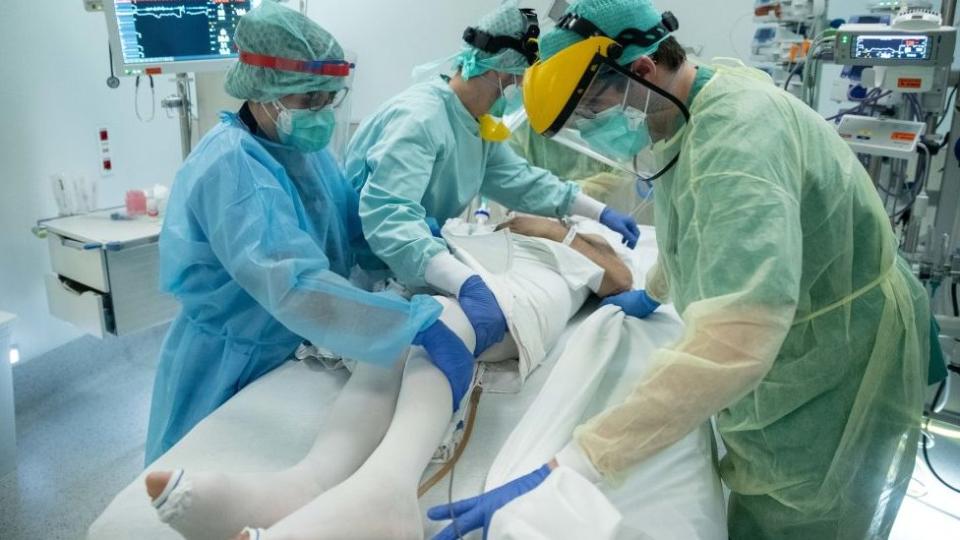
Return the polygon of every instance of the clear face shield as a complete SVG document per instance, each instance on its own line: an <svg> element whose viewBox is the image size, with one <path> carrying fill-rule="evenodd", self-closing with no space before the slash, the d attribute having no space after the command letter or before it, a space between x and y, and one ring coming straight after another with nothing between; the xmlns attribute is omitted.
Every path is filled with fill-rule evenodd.
<svg viewBox="0 0 960 540"><path fill-rule="evenodd" d="M262 104L275 123L279 142L305 152L316 152L328 148L342 163L350 131L350 91L353 81L355 64L352 53L347 53L345 59L301 60L267 55L240 50L239 55L240 62L249 65L269 69L305 73L332 78L341 78L343 83L337 91L318 90L305 93L293 93L271 103L272 107Z"/></svg>
<svg viewBox="0 0 960 540"><path fill-rule="evenodd" d="M330 105L333 109L335 120L335 128L328 149L341 167L345 165L346 147L355 129L352 124L352 89L355 77L355 70L351 69L349 74L345 79L345 87L337 93L335 100ZM345 60L352 65L356 65L356 53L349 51L345 51Z"/></svg>
<svg viewBox="0 0 960 540"><path fill-rule="evenodd" d="M596 70L596 74L589 83L581 98L568 104L572 110L553 138L558 142L588 155L601 156L603 161L645 180L651 181L661 176L675 163L677 156L665 153L667 143L683 129L689 116L688 109L670 93L615 65L601 63Z"/></svg>
<svg viewBox="0 0 960 540"><path fill-rule="evenodd" d="M300 94L292 94L270 103L261 105L274 120L277 136L281 144L287 145L306 153L328 150L341 160L346 141L342 139L341 147L335 147L337 132L344 132L342 126L347 121L344 117L344 105L347 101L349 89L343 88L337 91L318 91Z"/></svg>

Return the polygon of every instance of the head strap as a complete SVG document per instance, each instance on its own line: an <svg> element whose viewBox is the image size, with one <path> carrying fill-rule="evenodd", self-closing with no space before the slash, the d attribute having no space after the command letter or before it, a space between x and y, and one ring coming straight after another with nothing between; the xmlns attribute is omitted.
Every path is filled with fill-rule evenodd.
<svg viewBox="0 0 960 540"><path fill-rule="evenodd" d="M243 51L239 51L239 62L252 66L285 71L301 72L334 77L348 77L355 65L345 60L317 60L311 61L290 59L265 55Z"/></svg>
<svg viewBox="0 0 960 540"><path fill-rule="evenodd" d="M558 28L571 31L586 39L592 37L607 37L614 40L623 47L634 45L642 47L649 47L657 43L671 33L679 29L678 19L669 11L663 13L660 23L650 29L644 30L633 28L625 29L615 37L609 36L590 20L573 13L568 13L563 16L558 23Z"/></svg>
<svg viewBox="0 0 960 540"><path fill-rule="evenodd" d="M510 49L522 54L530 66L536 61L539 52L538 39L540 32L536 11L532 9L526 8L519 10L524 20L524 29L520 38L504 35L495 36L489 33L474 27L467 28L463 34L463 40L470 45L487 53L495 54L505 49Z"/></svg>

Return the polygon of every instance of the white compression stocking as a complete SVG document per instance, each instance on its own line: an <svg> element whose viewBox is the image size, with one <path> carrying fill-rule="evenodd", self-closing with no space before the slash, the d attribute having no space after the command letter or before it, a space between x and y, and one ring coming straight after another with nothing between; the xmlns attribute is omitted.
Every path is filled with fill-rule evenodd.
<svg viewBox="0 0 960 540"><path fill-rule="evenodd" d="M359 468L381 440L393 416L400 385L402 361L395 366L389 369L359 364L334 403L312 448L299 463L285 470L256 474L195 473L173 474L165 493L154 502L161 519L179 532L188 540L214 539L223 540L235 535L243 526L268 527L347 478Z"/></svg>
<svg viewBox="0 0 960 540"><path fill-rule="evenodd" d="M423 348L413 346L406 366L395 415L382 442L360 469L346 481L318 497L268 530L252 530L248 533L252 540L313 540L419 539L423 537L423 528L416 491L422 474L443 437L451 417L452 397L447 378L431 363ZM441 318L464 342L469 351L475 348L475 335L465 315L458 305L444 298L437 298L446 307Z"/></svg>

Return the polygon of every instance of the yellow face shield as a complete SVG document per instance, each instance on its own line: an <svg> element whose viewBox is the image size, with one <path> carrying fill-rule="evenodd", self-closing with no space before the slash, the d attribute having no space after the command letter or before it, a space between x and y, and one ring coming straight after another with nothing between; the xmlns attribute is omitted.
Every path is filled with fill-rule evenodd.
<svg viewBox="0 0 960 540"><path fill-rule="evenodd" d="M653 180L663 175L676 161L677 156L655 151L681 130L689 118L687 107L669 92L647 81L615 62L624 49L615 40L602 36L588 38L563 50L548 60L535 63L524 75L523 84L524 104L532 129L569 147L615 166L646 180Z"/></svg>
<svg viewBox="0 0 960 540"><path fill-rule="evenodd" d="M593 37L561 51L547 61L538 61L525 72L523 79L524 106L532 128L542 135L549 137L557 133L575 106L578 99L589 85L603 59L609 55L608 51L611 47L620 51L620 47L614 40L604 37Z"/></svg>

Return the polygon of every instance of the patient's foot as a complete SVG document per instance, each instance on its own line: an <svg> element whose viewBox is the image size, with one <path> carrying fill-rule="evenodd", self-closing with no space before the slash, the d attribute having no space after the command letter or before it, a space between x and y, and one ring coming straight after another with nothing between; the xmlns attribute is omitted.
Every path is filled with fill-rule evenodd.
<svg viewBox="0 0 960 540"><path fill-rule="evenodd" d="M394 417L380 444L356 473L265 531L256 531L250 540L313 540L422 539L423 523L416 495L417 486L450 421L451 390L445 376L429 359L423 349L415 348L407 363ZM467 321L461 310L460 316Z"/></svg>
<svg viewBox="0 0 960 540"><path fill-rule="evenodd" d="M293 468L273 473L255 474L189 473L181 471L151 472L146 478L147 492L161 520L176 530L188 540L228 538L243 526L268 527L315 498L341 478L324 482L322 478Z"/></svg>
<svg viewBox="0 0 960 540"><path fill-rule="evenodd" d="M390 473L382 474L377 469L365 466L349 479L323 494L265 531L244 532L234 537L238 540L358 540L377 539L418 540L423 538L423 526L416 494L416 485L405 486L406 480L392 477Z"/></svg>
<svg viewBox="0 0 960 540"><path fill-rule="evenodd" d="M169 471L156 471L148 474L145 480L146 488L151 501L155 501L162 495L165 488L168 484L168 482L173 473Z"/></svg>
<svg viewBox="0 0 960 540"><path fill-rule="evenodd" d="M183 535L188 540L212 538L218 540L228 539L244 526L268 527L314 499L326 490L344 481L359 469L380 442L392 418L399 390L402 364L398 363L393 369L362 365L358 366L334 403L312 447L300 462L292 467L276 472L236 474L210 473L155 472L146 476L147 490L161 519Z"/></svg>

